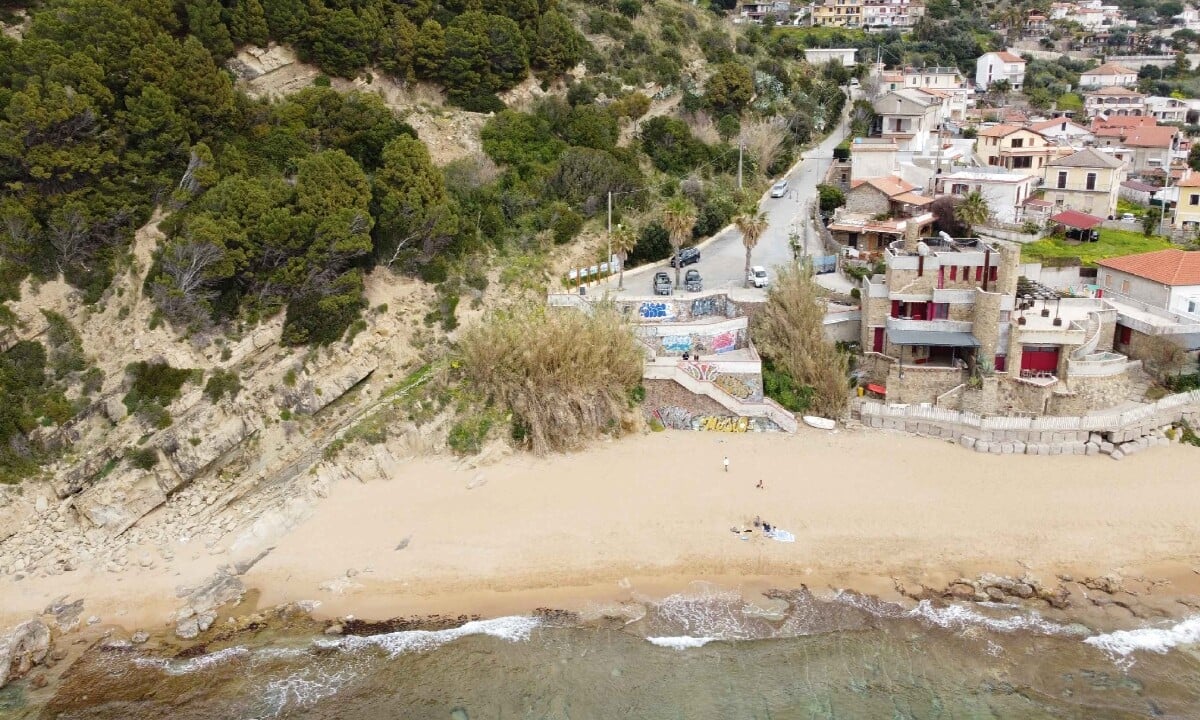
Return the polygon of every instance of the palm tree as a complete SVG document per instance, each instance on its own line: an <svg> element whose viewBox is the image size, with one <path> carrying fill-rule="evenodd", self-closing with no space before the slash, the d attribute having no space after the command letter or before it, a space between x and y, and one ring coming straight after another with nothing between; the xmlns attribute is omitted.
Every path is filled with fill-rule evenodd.
<svg viewBox="0 0 1200 720"><path fill-rule="evenodd" d="M684 242L690 238L695 225L697 213L695 207L681 195L673 199L667 203L663 210L662 219L663 226L667 230L674 257L678 254ZM680 263L675 262L675 286L678 287L680 280Z"/></svg>
<svg viewBox="0 0 1200 720"><path fill-rule="evenodd" d="M756 204L747 208L738 216L733 221L742 235L742 241L745 248L745 287L749 287L749 275L751 264L752 252L762 235L768 227L768 223L765 213L760 212Z"/></svg>
<svg viewBox="0 0 1200 720"><path fill-rule="evenodd" d="M611 250L620 260L618 289L623 291L623 272L629 255L637 244L637 233L631 228L618 223L611 234L610 243Z"/></svg>
<svg viewBox="0 0 1200 720"><path fill-rule="evenodd" d="M955 209L955 216L961 222L966 224L968 237L973 236L973 231L976 226L981 225L987 221L991 214L990 209L986 200L979 191L973 191L966 195L964 199Z"/></svg>

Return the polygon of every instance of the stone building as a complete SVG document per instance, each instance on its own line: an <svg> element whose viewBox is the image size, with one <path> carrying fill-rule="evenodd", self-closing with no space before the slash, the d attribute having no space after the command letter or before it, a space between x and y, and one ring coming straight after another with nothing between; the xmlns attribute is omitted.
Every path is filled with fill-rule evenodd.
<svg viewBox="0 0 1200 720"><path fill-rule="evenodd" d="M1141 366L1112 351L1117 312L1099 298L1061 298L1041 301L1018 295L1019 250L1013 245L988 243L977 239L919 238L914 231L885 250L886 274L873 276L864 284L861 326L864 368L871 383L884 387L890 403L918 403L982 413L1076 414L1124 402L1128 393L1131 375Z"/></svg>
<svg viewBox="0 0 1200 720"><path fill-rule="evenodd" d="M909 226L922 233L933 224L934 218L926 209L934 199L917 193L915 186L894 175L858 179L851 182L851 188L846 195L846 205L838 209L828 228L834 240L844 247L856 250L859 256L873 257L893 241L901 237Z"/></svg>

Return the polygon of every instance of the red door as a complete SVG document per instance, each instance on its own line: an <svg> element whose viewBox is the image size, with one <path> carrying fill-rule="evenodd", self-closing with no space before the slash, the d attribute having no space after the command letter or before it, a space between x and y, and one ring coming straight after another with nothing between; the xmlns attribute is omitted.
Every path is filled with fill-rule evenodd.
<svg viewBox="0 0 1200 720"><path fill-rule="evenodd" d="M878 327L874 329L873 348L873 352L882 353L884 345L884 327Z"/></svg>
<svg viewBox="0 0 1200 720"><path fill-rule="evenodd" d="M1060 347L1056 346L1023 346L1021 364L1021 370L1025 370L1057 373Z"/></svg>

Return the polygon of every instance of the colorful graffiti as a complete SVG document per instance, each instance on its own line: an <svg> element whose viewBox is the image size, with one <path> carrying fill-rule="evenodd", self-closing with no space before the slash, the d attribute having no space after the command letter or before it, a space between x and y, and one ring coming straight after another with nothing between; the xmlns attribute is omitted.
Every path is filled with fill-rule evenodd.
<svg viewBox="0 0 1200 720"><path fill-rule="evenodd" d="M671 303L646 301L640 304L638 309L639 315L642 319L671 319L675 317L675 311L674 307Z"/></svg>
<svg viewBox="0 0 1200 720"><path fill-rule="evenodd" d="M745 400L755 395L754 388L744 381L736 376L727 374L721 374L714 380L714 384L721 389L738 399Z"/></svg>
<svg viewBox="0 0 1200 720"><path fill-rule="evenodd" d="M720 416L701 416L692 418L692 427L697 430L715 432L729 432L744 433L750 429L750 418L744 417Z"/></svg>
<svg viewBox="0 0 1200 720"><path fill-rule="evenodd" d="M664 349L669 352L686 352L692 350L692 337L689 335L672 335L662 337L662 345Z"/></svg>
<svg viewBox="0 0 1200 720"><path fill-rule="evenodd" d="M737 332L732 330L720 333L712 337L710 343L710 348L713 353L719 353L728 352L736 349L737 343Z"/></svg>
<svg viewBox="0 0 1200 720"><path fill-rule="evenodd" d="M718 376L719 372L718 368L715 364L691 361L680 363L685 372L696 380L705 381L712 381Z"/></svg>

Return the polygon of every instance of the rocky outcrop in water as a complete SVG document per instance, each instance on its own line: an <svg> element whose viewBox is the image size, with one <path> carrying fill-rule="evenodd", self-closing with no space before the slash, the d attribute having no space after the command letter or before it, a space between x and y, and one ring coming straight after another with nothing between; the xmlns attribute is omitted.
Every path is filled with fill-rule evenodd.
<svg viewBox="0 0 1200 720"><path fill-rule="evenodd" d="M17 679L25 675L36 665L44 661L50 647L50 630L42 621L34 619L21 624L0 636L0 688L4 687L9 681Z"/></svg>

